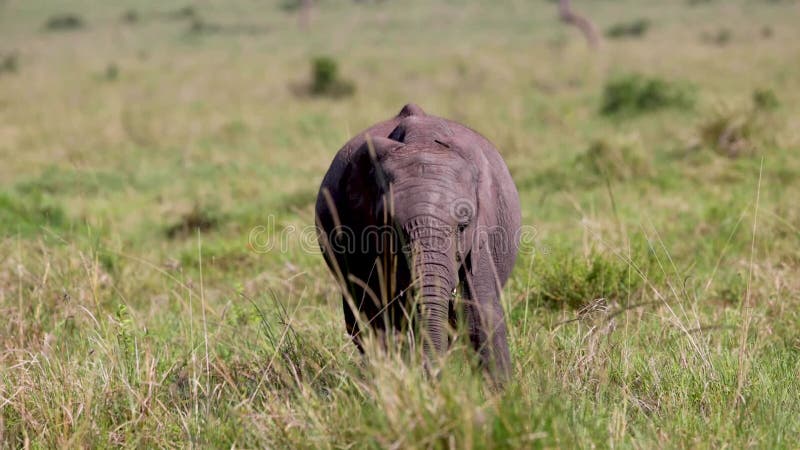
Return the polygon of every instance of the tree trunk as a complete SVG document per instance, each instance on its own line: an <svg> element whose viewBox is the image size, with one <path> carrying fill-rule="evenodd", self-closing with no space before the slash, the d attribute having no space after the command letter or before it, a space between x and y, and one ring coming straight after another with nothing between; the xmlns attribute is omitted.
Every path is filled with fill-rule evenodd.
<svg viewBox="0 0 800 450"><path fill-rule="evenodd" d="M574 11L571 6L571 0L559 0L559 15L561 20L566 23L577 27L583 34L587 41L588 45L592 48L597 48L600 42L600 37L595 27L590 20Z"/></svg>

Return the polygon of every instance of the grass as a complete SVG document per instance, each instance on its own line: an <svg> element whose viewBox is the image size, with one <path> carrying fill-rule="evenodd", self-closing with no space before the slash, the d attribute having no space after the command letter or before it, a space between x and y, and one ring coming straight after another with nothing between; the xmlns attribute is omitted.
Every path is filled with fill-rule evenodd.
<svg viewBox="0 0 800 450"><path fill-rule="evenodd" d="M556 21L552 2L512 2L500 9L483 2L320 2L306 31L282 2L73 2L68 10L87 26L70 34L41 32L48 19L65 13L59 1L0 2L0 55L15 55L14 68L0 74L0 378L0 447L18 447L537 448L606 447L639 448L793 448L800 437L800 255L798 95L798 36L792 2L677 2L599 1L576 5L602 29L641 16L652 21L645 39L609 40L593 54L574 30ZM371 352L362 359L344 335L339 297L310 232L316 190L334 152L356 131L393 114L407 101L477 128L499 147L520 190L524 223L533 229L504 292L515 378L504 393L490 391L459 334L437 379L424 376L415 352ZM692 85L693 107L629 108L610 117L603 114L604 90L623 73L676 86ZM296 96L292 84L308 78L309 63L317 54L333 57L358 90L341 98ZM723 25L736 33L722 45L711 45L701 36ZM220 27L215 32L187 33L197 17Z"/></svg>

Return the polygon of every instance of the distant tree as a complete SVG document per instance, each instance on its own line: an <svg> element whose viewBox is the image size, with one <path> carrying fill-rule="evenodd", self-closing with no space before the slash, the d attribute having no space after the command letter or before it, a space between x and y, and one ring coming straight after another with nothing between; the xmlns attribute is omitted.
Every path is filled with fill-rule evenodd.
<svg viewBox="0 0 800 450"><path fill-rule="evenodd" d="M582 32L590 47L595 48L599 45L600 37L595 26L594 26L590 20L574 11L571 6L571 0L559 0L558 5L560 19L566 23L575 26Z"/></svg>

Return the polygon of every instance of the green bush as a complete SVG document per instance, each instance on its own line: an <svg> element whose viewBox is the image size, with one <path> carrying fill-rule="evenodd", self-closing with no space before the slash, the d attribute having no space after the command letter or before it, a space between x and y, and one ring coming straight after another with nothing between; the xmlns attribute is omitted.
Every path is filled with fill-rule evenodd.
<svg viewBox="0 0 800 450"><path fill-rule="evenodd" d="M338 63L330 57L317 57L312 63L312 74L313 78L312 91L319 93L327 90L338 80Z"/></svg>
<svg viewBox="0 0 800 450"><path fill-rule="evenodd" d="M758 149L773 146L775 124L769 114L762 114L763 109L769 109L764 106L759 106L758 101L769 103L778 100L767 97L759 100L754 99L754 105L752 109L742 109L728 108L717 111L699 126L699 137L704 146L730 158L755 155Z"/></svg>
<svg viewBox="0 0 800 450"><path fill-rule="evenodd" d="M18 57L16 53L10 53L4 55L0 54L0 74L5 73L16 73L18 69Z"/></svg>
<svg viewBox="0 0 800 450"><path fill-rule="evenodd" d="M635 251L632 255L633 265L610 252L593 251L587 256L580 255L575 252L560 248L538 259L539 263L534 268L534 287L531 292L531 304L535 304L559 308L564 307L579 309L596 302L601 299L606 303L616 302L626 304L629 298L637 297L646 284L644 276L651 282L655 282L648 273L651 258L643 251Z"/></svg>
<svg viewBox="0 0 800 450"><path fill-rule="evenodd" d="M133 24L139 22L140 18L139 12L133 9L129 9L124 12L120 18L121 22L129 24Z"/></svg>
<svg viewBox="0 0 800 450"><path fill-rule="evenodd" d="M777 96L773 90L766 88L764 89L755 89L752 95L752 99L754 106L757 110L773 110L779 107L780 103Z"/></svg>
<svg viewBox="0 0 800 450"><path fill-rule="evenodd" d="M301 9L302 5L302 0L283 0L279 5L282 10L288 13L293 13Z"/></svg>
<svg viewBox="0 0 800 450"><path fill-rule="evenodd" d="M707 42L714 45L723 46L729 43L733 37L733 34L731 30L726 28L721 28L713 32L706 32L701 35L702 39Z"/></svg>
<svg viewBox="0 0 800 450"><path fill-rule="evenodd" d="M114 63L109 63L106 68L104 75L104 78L108 81L113 81L119 78L119 67Z"/></svg>
<svg viewBox="0 0 800 450"><path fill-rule="evenodd" d="M217 33L223 30L223 26L213 23L211 23L198 16L194 16L189 23L188 33L193 34L208 34Z"/></svg>
<svg viewBox="0 0 800 450"><path fill-rule="evenodd" d="M605 115L638 114L669 108L687 109L694 105L694 97L688 87L657 78L634 74L617 77L608 82L604 89L601 109L601 113Z"/></svg>
<svg viewBox="0 0 800 450"><path fill-rule="evenodd" d="M724 107L715 111L704 121L699 126L699 141L704 147L709 148L722 155L731 158L756 155L759 149L769 148L775 146L775 130L780 127L775 121L775 116L769 113L780 106L777 94L769 88L754 89L751 97L752 105L748 107Z"/></svg>
<svg viewBox="0 0 800 450"><path fill-rule="evenodd" d="M618 181L622 181L649 176L652 172L652 164L650 156L639 139L634 137L621 137L610 139L599 139L592 142L588 149L576 158L576 164L583 174L591 178L613 179Z"/></svg>
<svg viewBox="0 0 800 450"><path fill-rule="evenodd" d="M221 215L213 208L205 208L196 203L192 210L185 214L177 221L166 228L165 233L168 238L173 239L191 237L197 232L208 232L218 228L222 221Z"/></svg>
<svg viewBox="0 0 800 450"><path fill-rule="evenodd" d="M645 18L640 18L629 22L619 23L611 26L606 30L605 35L609 38L613 39L617 38L634 37L642 37L648 30L650 26L650 21Z"/></svg>
<svg viewBox="0 0 800 450"><path fill-rule="evenodd" d="M67 13L65 14L61 14L50 17L45 24L45 29L48 31L69 31L81 29L85 27L84 21L80 16L73 14Z"/></svg>
<svg viewBox="0 0 800 450"><path fill-rule="evenodd" d="M166 17L170 19L176 20L191 19L195 18L199 15L197 11L192 5L188 5L166 13Z"/></svg>
<svg viewBox="0 0 800 450"><path fill-rule="evenodd" d="M312 95L337 97L351 95L355 89L354 85L351 81L341 79L339 76L338 64L336 60L327 56L316 57L312 61L312 79L310 89Z"/></svg>

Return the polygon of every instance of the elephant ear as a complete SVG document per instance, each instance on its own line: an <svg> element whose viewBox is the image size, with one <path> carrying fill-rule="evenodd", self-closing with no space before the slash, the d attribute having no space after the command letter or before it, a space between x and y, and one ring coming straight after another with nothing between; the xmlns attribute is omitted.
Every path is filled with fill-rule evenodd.
<svg viewBox="0 0 800 450"><path fill-rule="evenodd" d="M357 215L362 215L365 221L375 217L378 201L383 192L388 190L388 180L381 167L381 161L388 153L404 145L403 143L381 137L374 137L367 135L364 143L352 153L346 176L343 177L344 189L347 199L348 209Z"/></svg>
<svg viewBox="0 0 800 450"><path fill-rule="evenodd" d="M498 183L482 148L481 143L461 135L457 135L443 142L471 164L475 170L475 180L476 184L475 195L476 202L475 209L475 225L479 231L474 234L468 265L470 273L474 275L480 272L490 272L496 278L496 269L495 258L492 253L498 244L498 240L503 238L500 226L501 222L497 213L505 207L503 198L498 191Z"/></svg>

